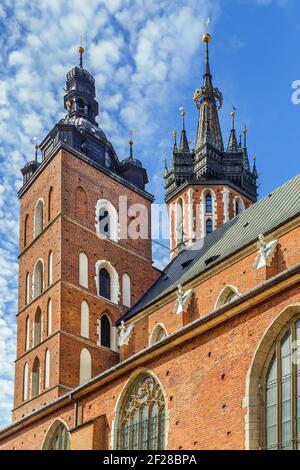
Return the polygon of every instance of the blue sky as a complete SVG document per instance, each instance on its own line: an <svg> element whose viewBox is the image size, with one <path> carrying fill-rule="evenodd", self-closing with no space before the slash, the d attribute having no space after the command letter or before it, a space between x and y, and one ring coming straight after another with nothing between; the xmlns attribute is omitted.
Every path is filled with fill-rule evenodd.
<svg viewBox="0 0 300 470"><path fill-rule="evenodd" d="M20 168L33 157L33 139L36 135L40 141L63 114L63 90L66 72L77 62L76 49L83 33L86 50L85 65L96 78L101 111L99 123L115 146L120 158L128 157L128 137L130 128L136 130L135 154L148 169L150 182L148 189L155 194L158 202L163 201L163 184L162 177L164 156L170 161L173 129L180 129L179 107L184 106L189 140L194 143L197 120L197 113L192 98L194 90L202 84L203 46L201 39L205 18L211 17L211 65L215 84L224 94L224 105L220 113L225 144L229 136L231 105L237 108L237 126L240 130L246 122L249 132L248 139L250 157L256 155L260 178L260 198L299 172L298 144L300 108L292 103L292 83L300 77L300 64L298 48L300 33L300 2L296 0L92 0L85 2L79 0L44 0L38 3L27 0L2 0L0 7L0 218L0 427L9 423L12 404L17 302L17 259L19 206L16 193L21 184ZM167 262L167 252L162 252L155 246L154 257ZM3 86L7 92L3 101Z"/></svg>

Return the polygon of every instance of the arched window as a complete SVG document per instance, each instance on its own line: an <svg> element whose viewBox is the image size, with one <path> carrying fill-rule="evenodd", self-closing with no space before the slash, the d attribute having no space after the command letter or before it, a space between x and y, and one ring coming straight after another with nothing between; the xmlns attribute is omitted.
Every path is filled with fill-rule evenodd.
<svg viewBox="0 0 300 470"><path fill-rule="evenodd" d="M35 315L34 326L34 346L36 346L41 343L42 335L42 316L40 308L38 307Z"/></svg>
<svg viewBox="0 0 300 470"><path fill-rule="evenodd" d="M62 421L58 420L53 423L48 432L43 445L43 450L69 450L70 446L70 437L68 429L66 425Z"/></svg>
<svg viewBox="0 0 300 470"><path fill-rule="evenodd" d="M24 367L23 376L23 401L27 400L28 398L28 364L26 363Z"/></svg>
<svg viewBox="0 0 300 470"><path fill-rule="evenodd" d="M40 362L38 358L36 357L34 361L32 370L31 389L31 398L33 398L39 395L40 393Z"/></svg>
<svg viewBox="0 0 300 470"><path fill-rule="evenodd" d="M105 314L101 316L100 325L100 334L101 338L100 341L101 346L108 347L106 348L111 348L111 325L110 320L106 314Z"/></svg>
<svg viewBox="0 0 300 470"><path fill-rule="evenodd" d="M108 272L105 268L101 268L99 272L99 295L105 298L110 300L111 298L111 283L110 276Z"/></svg>
<svg viewBox="0 0 300 470"><path fill-rule="evenodd" d="M165 329L162 324L157 324L153 330L153 331L150 338L150 345L156 344L157 343L161 341L165 338L167 337L167 333Z"/></svg>
<svg viewBox="0 0 300 470"><path fill-rule="evenodd" d="M92 375L92 361L90 352L85 348L81 350L80 357L80 368L79 381L80 385L86 382L91 379Z"/></svg>
<svg viewBox="0 0 300 470"><path fill-rule="evenodd" d="M177 244L179 244L183 243L184 237L183 215L183 202L181 198L179 199L178 200L176 206L176 234Z"/></svg>
<svg viewBox="0 0 300 470"><path fill-rule="evenodd" d="M25 304L28 305L30 301L30 275L28 272L26 275L26 285L25 300Z"/></svg>
<svg viewBox="0 0 300 470"><path fill-rule="evenodd" d="M87 302L86 301L82 301L81 306L81 336L86 337L84 338L89 338L89 306Z"/></svg>
<svg viewBox="0 0 300 470"><path fill-rule="evenodd" d="M48 200L48 221L49 221L53 218L54 214L54 190L52 186L49 191Z"/></svg>
<svg viewBox="0 0 300 470"><path fill-rule="evenodd" d="M50 298L47 305L47 336L50 336L52 333L52 301Z"/></svg>
<svg viewBox="0 0 300 470"><path fill-rule="evenodd" d="M240 197L236 197L234 201L234 215L236 216L243 212L245 209L245 205L243 201Z"/></svg>
<svg viewBox="0 0 300 470"><path fill-rule="evenodd" d="M119 283L118 274L114 267L106 260L101 260L96 263L96 286L98 295L107 299L117 304L119 300Z"/></svg>
<svg viewBox="0 0 300 470"><path fill-rule="evenodd" d="M282 336L277 340L274 353L270 361L266 376L265 385L265 447L270 450L276 449L283 450L300 450L300 392L299 388L300 378L300 373L299 356L300 348L299 344L300 338L300 319L290 323L288 330L282 338Z"/></svg>
<svg viewBox="0 0 300 470"><path fill-rule="evenodd" d="M48 286L50 286L52 284L53 280L53 253L51 250L48 257Z"/></svg>
<svg viewBox="0 0 300 470"><path fill-rule="evenodd" d="M131 308L131 283L129 275L126 273L124 273L122 277L122 301L123 305L129 308L130 306Z"/></svg>
<svg viewBox="0 0 300 470"><path fill-rule="evenodd" d="M88 259L87 255L83 252L82 251L79 255L79 285L83 287L88 288Z"/></svg>
<svg viewBox="0 0 300 470"><path fill-rule="evenodd" d="M44 269L42 260L38 260L36 264L34 269L33 284L33 297L35 298L39 296L43 291L44 285L44 277L43 273Z"/></svg>
<svg viewBox="0 0 300 470"><path fill-rule="evenodd" d="M83 221L87 221L87 206L88 208L87 199L87 195L85 191L82 187L77 187L75 193L75 217L80 220Z"/></svg>
<svg viewBox="0 0 300 470"><path fill-rule="evenodd" d="M205 210L206 214L212 214L213 212L213 202L212 195L209 193L208 193L205 198Z"/></svg>
<svg viewBox="0 0 300 470"><path fill-rule="evenodd" d="M213 232L213 225L212 218L211 220L210 218L206 220L206 235L207 235Z"/></svg>
<svg viewBox="0 0 300 470"><path fill-rule="evenodd" d="M109 238L114 241L118 241L118 215L117 211L110 201L104 200L98 200L96 207L96 229L97 233Z"/></svg>
<svg viewBox="0 0 300 470"><path fill-rule="evenodd" d="M50 370L51 366L50 357L50 352L47 348L45 355L45 367L44 388L46 389L50 387Z"/></svg>
<svg viewBox="0 0 300 470"><path fill-rule="evenodd" d="M28 213L25 218L24 225L24 247L26 247L28 242L28 228L29 218Z"/></svg>
<svg viewBox="0 0 300 470"><path fill-rule="evenodd" d="M37 203L35 210L35 232L34 234L36 238L43 230L43 217L44 205L42 199L40 199Z"/></svg>
<svg viewBox="0 0 300 470"><path fill-rule="evenodd" d="M30 319L28 315L26 319L25 330L25 349L27 352L30 348Z"/></svg>
<svg viewBox="0 0 300 470"><path fill-rule="evenodd" d="M119 414L117 417L117 427L115 448L118 450L164 450L166 445L165 440L165 432L166 410L163 392L157 380L151 374L140 374L130 385L121 404Z"/></svg>
<svg viewBox="0 0 300 470"><path fill-rule="evenodd" d="M215 309L220 307L233 300L239 297L240 295L238 291L238 289L233 286L226 286L221 292L217 300L215 305Z"/></svg>

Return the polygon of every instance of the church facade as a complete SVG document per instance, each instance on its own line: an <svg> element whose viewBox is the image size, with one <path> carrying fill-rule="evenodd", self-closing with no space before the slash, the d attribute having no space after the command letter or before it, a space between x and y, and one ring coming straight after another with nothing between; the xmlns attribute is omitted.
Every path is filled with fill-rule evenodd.
<svg viewBox="0 0 300 470"><path fill-rule="evenodd" d="M67 86L64 101L67 116L56 124L41 144L42 162L37 157L22 169L23 185L19 192L20 212L18 327L14 404L11 425L0 431L0 449L78 449L97 450L300 449L300 175L257 202L257 168L249 163L246 128L237 139L234 110L228 145L224 146L218 113L223 97L213 83L209 60L210 34L203 35L205 47L205 66L202 87L196 90L194 99L199 112L195 149L190 149L185 126L185 115L182 110L182 128L179 143L175 132L171 165L165 167L165 200L169 210L171 261L162 272L153 267L151 248L151 206L154 199L146 190L147 171L133 155L131 140L129 157L121 161L97 122L99 110L93 77L83 66L83 48L79 48L80 64L67 74ZM140 236L130 236L120 221L126 212L131 225L136 228L134 214L143 212L143 220L137 231Z"/></svg>

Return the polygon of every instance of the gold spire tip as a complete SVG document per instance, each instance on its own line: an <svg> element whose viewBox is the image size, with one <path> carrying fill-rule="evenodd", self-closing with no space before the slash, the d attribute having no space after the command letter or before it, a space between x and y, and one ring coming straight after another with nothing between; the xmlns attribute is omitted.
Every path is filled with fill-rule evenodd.
<svg viewBox="0 0 300 470"><path fill-rule="evenodd" d="M176 137L177 135L177 131L175 129L173 132L173 136Z"/></svg>
<svg viewBox="0 0 300 470"><path fill-rule="evenodd" d="M203 40L203 42L207 43L207 44L211 42L211 36L210 34L206 32L207 33L204 33L202 38Z"/></svg>

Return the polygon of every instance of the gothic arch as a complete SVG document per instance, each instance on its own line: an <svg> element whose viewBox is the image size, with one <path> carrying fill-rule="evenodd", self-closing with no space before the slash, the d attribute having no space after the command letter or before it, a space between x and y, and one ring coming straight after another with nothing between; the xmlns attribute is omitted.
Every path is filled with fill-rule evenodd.
<svg viewBox="0 0 300 470"><path fill-rule="evenodd" d="M75 191L75 217L83 221L87 221L88 204L87 195L86 191L80 186L78 186Z"/></svg>
<svg viewBox="0 0 300 470"><path fill-rule="evenodd" d="M89 280L89 260L87 254L84 252L80 252L79 255L79 265L78 267L79 271L78 278L80 287L81 286L85 288L88 288Z"/></svg>
<svg viewBox="0 0 300 470"><path fill-rule="evenodd" d="M51 424L48 429L42 445L42 450L69 450L70 446L70 434L69 429L67 425L64 421L57 417Z"/></svg>
<svg viewBox="0 0 300 470"><path fill-rule="evenodd" d="M23 242L24 247L26 247L28 242L28 232L29 218L28 214L26 214L24 224L24 244Z"/></svg>
<svg viewBox="0 0 300 470"><path fill-rule="evenodd" d="M37 202L35 207L34 216L34 238L41 234L42 233L44 226L44 202L42 198L39 198Z"/></svg>
<svg viewBox="0 0 300 470"><path fill-rule="evenodd" d="M88 301L84 300L81 302L80 321L80 334L82 337L89 338L89 323L90 317L89 310L89 306Z"/></svg>
<svg viewBox="0 0 300 470"><path fill-rule="evenodd" d="M179 197L176 202L175 211L175 226L176 244L178 245L184 242L184 205L182 197Z"/></svg>
<svg viewBox="0 0 300 470"><path fill-rule="evenodd" d="M207 226L207 222L211 220L212 227L212 231L215 230L216 226L216 203L217 205L216 199L216 195L214 191L210 188L207 188L202 191L200 200L201 202L201 213L200 211L201 217L201 236L202 238L206 236ZM207 197L211 196L209 197L211 197L211 204L210 202L211 209L208 213L207 208Z"/></svg>
<svg viewBox="0 0 300 470"><path fill-rule="evenodd" d="M33 363L31 377L31 398L35 398L36 397L40 394L41 388L41 382L40 384L41 378L41 372L40 361L38 357L36 356Z"/></svg>
<svg viewBox="0 0 300 470"><path fill-rule="evenodd" d="M34 347L41 343L42 339L42 313L40 307L37 307L34 319L33 332L33 343Z"/></svg>
<svg viewBox="0 0 300 470"><path fill-rule="evenodd" d="M150 334L149 344L150 346L155 344L162 340L166 337L168 336L167 332L163 324L162 323L158 323L153 329L151 335Z"/></svg>
<svg viewBox="0 0 300 470"><path fill-rule="evenodd" d="M123 273L122 280L122 304L126 307L130 308L131 306L131 279L128 273Z"/></svg>
<svg viewBox="0 0 300 470"><path fill-rule="evenodd" d="M85 383L91 379L92 375L92 358L91 354L89 350L85 348L83 348L80 353L80 360L79 381L79 385Z"/></svg>
<svg viewBox="0 0 300 470"><path fill-rule="evenodd" d="M96 206L96 233L102 236L106 236L113 241L118 242L119 236L119 230L118 213L116 209L110 201L102 199L98 199ZM102 227L103 223L100 217L105 217L105 227Z"/></svg>
<svg viewBox="0 0 300 470"><path fill-rule="evenodd" d="M97 295L100 295L99 282L99 274L101 269L104 269L109 273L110 277L110 300L114 303L118 304L119 300L119 279L118 274L115 268L106 260L99 260L96 264L95 268L96 272L95 280L96 284Z"/></svg>
<svg viewBox="0 0 300 470"><path fill-rule="evenodd" d="M51 186L49 191L48 198L48 221L51 221L54 215L54 190L52 186Z"/></svg>
<svg viewBox="0 0 300 470"><path fill-rule="evenodd" d="M240 297L240 294L237 288L231 285L227 285L227 286L223 288L219 295L215 305L215 309L216 309L238 297Z"/></svg>
<svg viewBox="0 0 300 470"><path fill-rule="evenodd" d="M266 376L268 366L274 352L273 348L275 339L279 337L286 329L290 321L295 317L300 315L300 303L295 303L285 308L266 329L258 346L253 356L251 364L247 374L246 383L246 392L244 400L244 406L247 411L245 418L245 446L246 450L258 450L262 447L264 429L263 418L263 407L264 403L262 387Z"/></svg>
<svg viewBox="0 0 300 470"><path fill-rule="evenodd" d="M53 254L52 249L49 253L48 258L48 286L51 286L53 282Z"/></svg>
<svg viewBox="0 0 300 470"><path fill-rule="evenodd" d="M33 275L33 280L32 284L33 292L33 298L35 298L39 296L43 292L44 288L44 263L42 259L38 259L35 265Z"/></svg>
<svg viewBox="0 0 300 470"><path fill-rule="evenodd" d="M245 204L243 200L240 196L236 196L234 199L233 204L235 205L233 206L234 212L234 216L236 216L243 212L246 209Z"/></svg>
<svg viewBox="0 0 300 470"><path fill-rule="evenodd" d="M120 444L118 440L120 435L119 431L123 415L124 408L135 386L137 386L142 379L149 378L157 389L158 391L155 395L160 397L160 402L164 409L164 414L163 418L164 422L164 429L162 446L162 450L167 449L168 433L168 417L167 396L161 383L157 376L151 371L144 368L140 368L132 374L128 381L125 384L117 400L115 408L114 417L112 425L111 442L111 449L115 450L119 448Z"/></svg>

